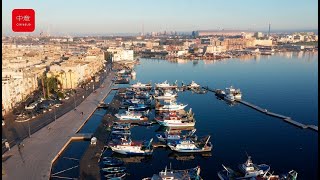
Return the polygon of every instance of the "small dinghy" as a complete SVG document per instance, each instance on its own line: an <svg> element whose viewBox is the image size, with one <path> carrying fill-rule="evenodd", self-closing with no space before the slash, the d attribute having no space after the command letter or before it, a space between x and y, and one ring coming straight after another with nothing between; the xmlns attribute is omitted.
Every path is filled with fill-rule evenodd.
<svg viewBox="0 0 320 180"><path fill-rule="evenodd" d="M103 171L107 173L122 173L126 171L126 167L122 166L120 167L112 167L102 168L102 172Z"/></svg>
<svg viewBox="0 0 320 180"><path fill-rule="evenodd" d="M121 180L125 178L126 174L127 173L113 173L115 174L111 174L105 175L105 178L109 180Z"/></svg>
<svg viewBox="0 0 320 180"><path fill-rule="evenodd" d="M119 166L123 164L124 162L121 160L117 158L111 157L104 157L103 160L103 164L107 166Z"/></svg>

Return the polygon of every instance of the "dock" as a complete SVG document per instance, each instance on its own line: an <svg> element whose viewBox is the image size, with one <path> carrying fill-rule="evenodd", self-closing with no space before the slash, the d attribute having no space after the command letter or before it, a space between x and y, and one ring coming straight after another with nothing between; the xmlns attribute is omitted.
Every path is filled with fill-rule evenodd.
<svg viewBox="0 0 320 180"><path fill-rule="evenodd" d="M267 109L259 107L259 106L253 104L243 100L238 100L236 99L235 101L240 103L251 108L256 110L267 115L281 119L286 122L297 127L304 129L310 129L315 131L318 132L318 126L312 125L306 125L302 123L296 121L287 116L272 112L267 110ZM208 87L201 87L204 89L208 91L216 93L216 94L219 98L219 96L217 89L212 89L207 86ZM220 98L223 98L222 94L221 96Z"/></svg>
<svg viewBox="0 0 320 180"><path fill-rule="evenodd" d="M96 145L89 145L89 146L83 155L80 161L80 179L101 179L99 162L102 155L103 154L105 145L110 136L110 132L111 131L106 128L106 124L112 124L116 117L109 114L105 114L100 124L95 132L96 133L91 134L92 138L93 137L96 137L97 139ZM116 95L110 104L107 109L112 114L114 114L118 112L118 108L120 104L119 101L118 96ZM80 138L82 135L83 137L87 136L87 138L90 134L79 134Z"/></svg>

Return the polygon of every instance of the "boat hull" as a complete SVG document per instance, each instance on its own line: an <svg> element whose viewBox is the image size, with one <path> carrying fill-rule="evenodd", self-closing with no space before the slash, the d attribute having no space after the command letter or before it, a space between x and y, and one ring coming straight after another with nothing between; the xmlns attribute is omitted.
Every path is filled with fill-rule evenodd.
<svg viewBox="0 0 320 180"><path fill-rule="evenodd" d="M153 151L154 150L141 150L139 149L133 150L126 148L110 147L112 150L113 151L120 154L127 155L152 155Z"/></svg>

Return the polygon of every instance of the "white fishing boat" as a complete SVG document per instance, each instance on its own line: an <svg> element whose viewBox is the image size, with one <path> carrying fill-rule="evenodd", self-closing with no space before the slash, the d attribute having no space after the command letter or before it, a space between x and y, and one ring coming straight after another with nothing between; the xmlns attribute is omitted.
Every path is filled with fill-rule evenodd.
<svg viewBox="0 0 320 180"><path fill-rule="evenodd" d="M137 84L133 84L129 87L136 88L151 88L152 87L151 84L144 84L140 82L135 83Z"/></svg>
<svg viewBox="0 0 320 180"><path fill-rule="evenodd" d="M135 111L126 111L125 113L119 114L115 114L115 115L118 119L119 120L147 120L147 116L146 118L143 114L134 112Z"/></svg>
<svg viewBox="0 0 320 180"><path fill-rule="evenodd" d="M224 170L218 172L218 176L221 180L240 179L265 179L267 180L267 173L269 172L270 168L270 166L265 164L257 165L253 163L250 156L248 156L248 158L246 162L238 166L240 171L241 172L237 172L223 165Z"/></svg>
<svg viewBox="0 0 320 180"><path fill-rule="evenodd" d="M147 142L135 142L130 139L129 140L123 141L120 143L113 144L109 144L109 146L112 150L113 151L120 154L131 155L151 155L153 151L152 145L151 144L153 139Z"/></svg>
<svg viewBox="0 0 320 180"><path fill-rule="evenodd" d="M186 86L189 88L198 88L201 86L193 81L188 85Z"/></svg>
<svg viewBox="0 0 320 180"><path fill-rule="evenodd" d="M229 94L233 95L235 99L241 99L242 95L241 91L239 90L241 89L236 89L232 86L228 87L230 88L226 88L226 94L228 95Z"/></svg>
<svg viewBox="0 0 320 180"><path fill-rule="evenodd" d="M171 85L166 81L168 80L165 81L161 83L155 83L155 87L158 88L177 88L177 85Z"/></svg>
<svg viewBox="0 0 320 180"><path fill-rule="evenodd" d="M248 158L246 162L242 164L239 165L239 170L244 174L244 178L256 177L260 175L264 175L266 173L270 170L270 166L265 164L257 165L252 162L251 157L252 156L248 156Z"/></svg>
<svg viewBox="0 0 320 180"><path fill-rule="evenodd" d="M175 93L165 92L164 94L159 96L157 96L153 97L158 100L168 100L175 99L177 97L177 93Z"/></svg>
<svg viewBox="0 0 320 180"><path fill-rule="evenodd" d="M180 170L177 170L167 169L167 166L164 171L159 172L158 174L154 174L151 178L144 178L141 180L197 180L201 179L200 174L200 166L190 169Z"/></svg>
<svg viewBox="0 0 320 180"><path fill-rule="evenodd" d="M171 150L183 153L189 153L204 152L208 152L212 150L212 145L210 141L209 143L210 136L209 136L203 141L196 142L194 141L189 139L176 141L170 142L167 144Z"/></svg>
<svg viewBox="0 0 320 180"><path fill-rule="evenodd" d="M187 104L185 105L181 103L179 104L175 103L177 102L171 101L170 100L170 104L166 105L161 105L157 107L156 106L156 110L161 111L175 111L182 110L187 106L189 105Z"/></svg>

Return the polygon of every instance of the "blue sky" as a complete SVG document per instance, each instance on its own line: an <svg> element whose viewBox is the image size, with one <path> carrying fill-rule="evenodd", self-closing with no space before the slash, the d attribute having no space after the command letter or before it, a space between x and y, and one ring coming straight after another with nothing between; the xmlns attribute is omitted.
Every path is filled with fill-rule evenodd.
<svg viewBox="0 0 320 180"><path fill-rule="evenodd" d="M318 29L318 0L270 0L266 1L254 0L151 0L9 0L2 1L3 15L3 29L5 33L11 33L11 14L13 9L24 8L31 8L35 10L36 14L36 33L49 30L49 33L53 34L57 33L64 34L84 33L88 34L101 33L137 33L142 31L142 26L144 26L144 32L161 31L185 31L215 29L221 28L228 29L239 29L246 30L250 29L259 30L267 30L269 21L271 24L271 30Z"/></svg>

